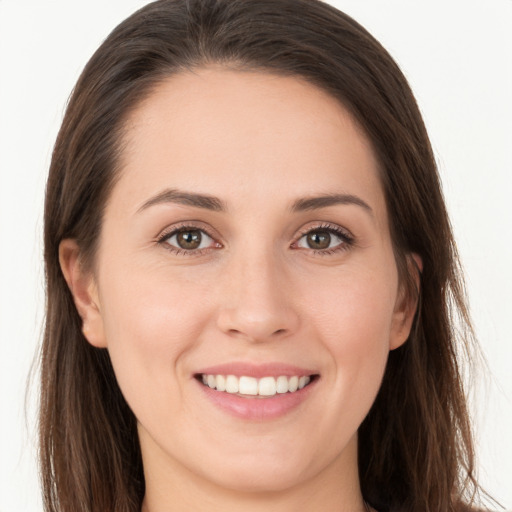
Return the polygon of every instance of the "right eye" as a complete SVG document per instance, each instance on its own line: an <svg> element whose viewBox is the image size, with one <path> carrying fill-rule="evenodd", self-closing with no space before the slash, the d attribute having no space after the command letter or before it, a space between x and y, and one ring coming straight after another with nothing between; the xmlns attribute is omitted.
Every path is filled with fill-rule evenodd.
<svg viewBox="0 0 512 512"><path fill-rule="evenodd" d="M196 227L181 227L162 236L159 241L160 243L167 244L173 250L181 254L186 253L197 253L210 248L221 247L215 240L203 230Z"/></svg>

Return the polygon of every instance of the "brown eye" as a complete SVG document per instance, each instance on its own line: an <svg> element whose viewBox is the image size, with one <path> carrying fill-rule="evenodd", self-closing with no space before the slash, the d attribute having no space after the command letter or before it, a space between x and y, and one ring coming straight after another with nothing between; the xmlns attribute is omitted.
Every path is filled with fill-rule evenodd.
<svg viewBox="0 0 512 512"><path fill-rule="evenodd" d="M331 234L326 231L314 231L307 234L306 237L307 244L311 249L320 250L329 248L331 241Z"/></svg>
<svg viewBox="0 0 512 512"><path fill-rule="evenodd" d="M198 230L188 230L179 232L176 236L177 244L181 249L191 250L199 248L201 244L202 238L202 233Z"/></svg>
<svg viewBox="0 0 512 512"><path fill-rule="evenodd" d="M181 228L168 235L160 241L169 245L172 249L192 252L197 251L211 247L214 245L214 240L206 233L202 229L190 228Z"/></svg>
<svg viewBox="0 0 512 512"><path fill-rule="evenodd" d="M324 227L322 226L303 234L294 245L298 248L303 249L309 249L315 251L323 252L326 254L343 249L348 249L353 243L354 239L349 234L344 232L341 228L334 227Z"/></svg>

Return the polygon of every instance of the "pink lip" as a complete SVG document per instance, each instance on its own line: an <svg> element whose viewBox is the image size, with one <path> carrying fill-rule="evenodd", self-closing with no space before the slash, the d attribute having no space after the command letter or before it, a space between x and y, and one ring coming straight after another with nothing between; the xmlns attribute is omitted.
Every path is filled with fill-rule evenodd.
<svg viewBox="0 0 512 512"><path fill-rule="evenodd" d="M250 397L245 398L237 395L219 391L212 389L197 381L197 385L200 386L206 398L217 407L233 416L242 419L254 421L262 421L275 419L285 415L302 404L311 393L314 387L316 387L317 380L313 380L309 385L293 393L277 394L271 397L266 398Z"/></svg>
<svg viewBox="0 0 512 512"><path fill-rule="evenodd" d="M216 375L233 375L238 377L243 376L248 376L258 378L269 376L277 377L282 376L306 376L318 373L313 370L282 363L273 363L259 364L240 362L232 362L205 368L198 371L197 374Z"/></svg>
<svg viewBox="0 0 512 512"><path fill-rule="evenodd" d="M216 407L232 416L245 420L256 421L272 420L283 416L300 406L310 395L318 383L318 378L313 379L309 385L293 393L285 393L263 398L257 397L244 397L234 394L218 391L204 385L198 377L202 374L213 375L223 375L248 376L258 378L269 376L306 376L315 375L319 373L312 370L290 365L278 363L273 363L258 365L251 363L237 363L233 362L201 369L196 375L196 382L206 399Z"/></svg>

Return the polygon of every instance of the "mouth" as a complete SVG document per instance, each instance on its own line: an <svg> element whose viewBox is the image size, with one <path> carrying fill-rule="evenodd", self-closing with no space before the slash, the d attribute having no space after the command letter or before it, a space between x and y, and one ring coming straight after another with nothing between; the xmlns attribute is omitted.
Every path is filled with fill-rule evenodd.
<svg viewBox="0 0 512 512"><path fill-rule="evenodd" d="M284 375L276 376L265 376L258 378L250 376L243 376L201 373L194 376L201 384L211 389L221 393L225 393L245 398L271 398L277 395L294 394L308 386L320 376L316 374L306 375L294 375L290 376Z"/></svg>
<svg viewBox="0 0 512 512"><path fill-rule="evenodd" d="M308 368L277 362L260 363L239 361L234 361L199 369L193 376L200 391L200 395L218 410L242 420L259 423L265 421L276 420L289 414L293 411L307 410L308 404L317 403L308 397L318 396L313 390L318 387L321 375L312 368Z"/></svg>

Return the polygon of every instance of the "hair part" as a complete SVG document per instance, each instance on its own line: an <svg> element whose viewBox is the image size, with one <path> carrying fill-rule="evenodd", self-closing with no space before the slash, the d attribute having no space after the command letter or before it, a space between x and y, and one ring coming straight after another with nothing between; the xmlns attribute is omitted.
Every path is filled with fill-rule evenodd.
<svg viewBox="0 0 512 512"><path fill-rule="evenodd" d="M457 345L471 345L472 334L457 255L430 143L412 92L394 60L370 34L347 15L317 0L159 0L144 7L117 27L91 58L73 91L53 152L46 193L44 242L47 295L45 331L41 357L40 456L45 508L48 512L139 512L144 494L144 476L135 418L118 387L107 350L89 346L81 331L81 321L61 271L58 257L59 243L67 237L77 240L83 269L92 270L101 232L103 213L122 166L123 138L129 114L165 79L180 72L214 64L237 70L261 71L302 78L337 98L364 130L376 154L389 215L390 229L400 278L408 295L419 294L419 307L408 343L391 352L380 392L359 432L359 468L363 497L379 511L456 511L464 501L470 503L477 489L471 431L457 356ZM418 291L410 254L420 255L423 267ZM465 331L457 338L453 325L458 316Z"/></svg>

